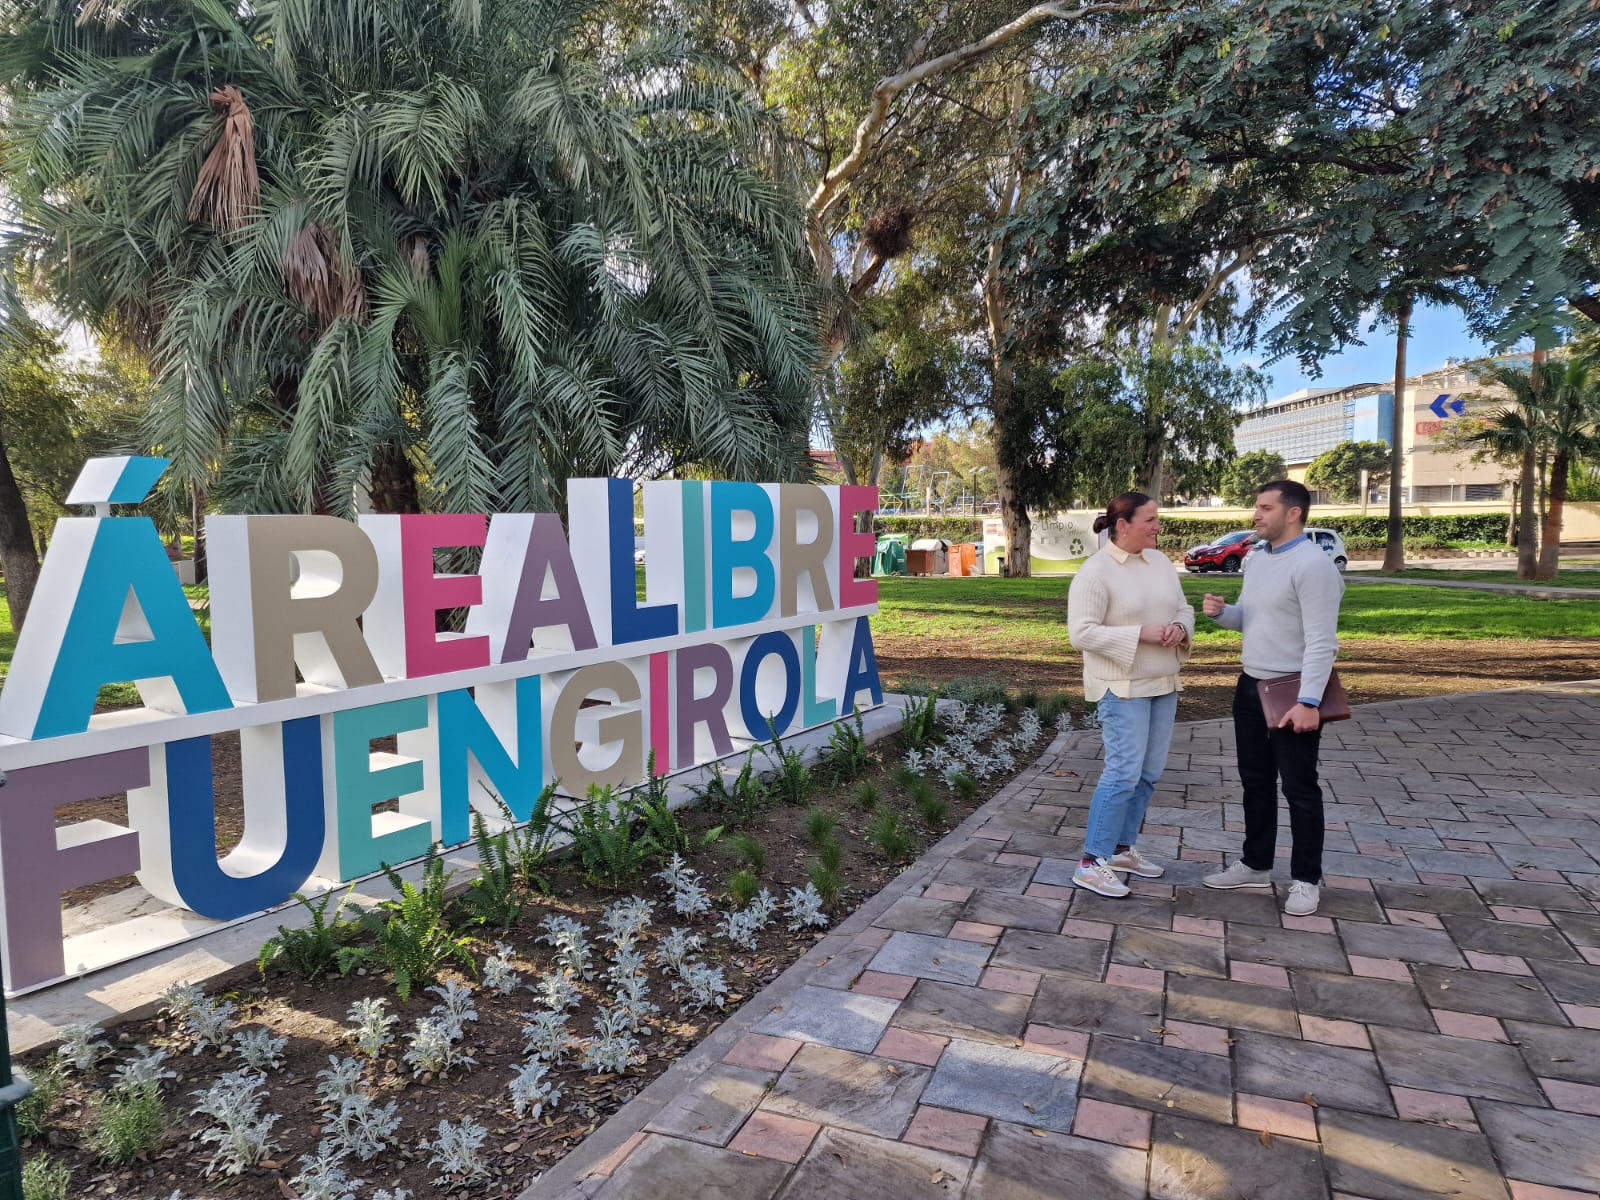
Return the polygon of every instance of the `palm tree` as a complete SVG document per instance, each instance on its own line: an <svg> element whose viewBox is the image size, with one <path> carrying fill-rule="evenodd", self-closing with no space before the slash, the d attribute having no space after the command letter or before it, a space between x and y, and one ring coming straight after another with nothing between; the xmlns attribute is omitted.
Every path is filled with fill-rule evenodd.
<svg viewBox="0 0 1600 1200"><path fill-rule="evenodd" d="M12 94L6 166L20 196L24 228L12 241L72 315L133 333L157 375L149 440L174 459L173 486L208 489L217 504L244 511L348 511L361 484L384 509L526 510L559 502L568 475L655 472L693 461L732 477L794 477L804 469L817 331L816 296L803 246L799 184L776 126L736 71L666 30L626 47L608 45L585 0L222 0L33 0L0 43L0 76Z"/></svg>
<svg viewBox="0 0 1600 1200"><path fill-rule="evenodd" d="M1572 462L1600 450L1600 393L1591 377L1591 360L1572 358L1549 365L1549 379L1540 394L1541 440L1550 453L1548 496L1535 579L1555 579L1559 568L1561 533Z"/></svg>

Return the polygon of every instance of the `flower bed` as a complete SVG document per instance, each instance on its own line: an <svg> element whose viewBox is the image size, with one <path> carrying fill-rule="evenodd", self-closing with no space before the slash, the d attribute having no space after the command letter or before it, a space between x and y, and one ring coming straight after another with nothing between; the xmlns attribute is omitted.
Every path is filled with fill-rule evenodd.
<svg viewBox="0 0 1600 1200"><path fill-rule="evenodd" d="M309 929L284 933L263 948L262 969L231 983L174 989L157 1017L106 1031L77 1027L60 1049L23 1058L39 1089L22 1111L29 1200L108 1195L134 1200L186 1200L219 1194L246 1200L421 1200L449 1196L510 1199L813 944L822 929L882 886L1035 755L1047 736L1039 711L1017 705L935 704L914 703L894 741L869 749L857 726L841 725L826 756L813 767L780 745L757 752L691 809L670 813L661 794L595 795L573 815L494 835L479 827L480 873L454 896L442 860L378 911L353 915L333 895L315 903ZM558 856L550 843L563 824L574 845Z"/></svg>

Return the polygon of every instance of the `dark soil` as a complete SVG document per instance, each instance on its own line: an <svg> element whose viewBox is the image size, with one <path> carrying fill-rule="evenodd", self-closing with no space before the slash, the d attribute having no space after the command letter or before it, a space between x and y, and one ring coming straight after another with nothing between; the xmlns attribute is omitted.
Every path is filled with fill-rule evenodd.
<svg viewBox="0 0 1600 1200"><path fill-rule="evenodd" d="M113 1195L131 1200L165 1200L178 1188L185 1197L226 1196L244 1200L284 1200L302 1155L314 1153L326 1115L317 1109L315 1074L333 1054L355 1054L344 1038L348 1006L361 997L386 995L398 1017L397 1038L437 1002L430 994L400 1002L381 973L309 982L272 967L264 978L249 970L209 989L239 1003L241 1029L261 1025L290 1038L284 1067L268 1076L268 1111L283 1113L275 1163L236 1179L202 1176L211 1150L192 1141L204 1122L189 1115L193 1093L239 1063L208 1050L195 1057L177 1029L162 1018L131 1023L113 1030L118 1052L85 1077L75 1077L48 1123L47 1146L32 1146L26 1153L46 1152L74 1169L70 1196ZM647 1062L623 1075L586 1075L571 1061L551 1073L563 1093L560 1104L537 1121L515 1117L506 1088L523 1057L520 1028L539 1000L525 989L504 997L476 988L479 1021L467 1028L475 1066L442 1079L412 1079L399 1039L366 1073L378 1101L399 1100L403 1120L396 1141L371 1164L346 1163L349 1175L366 1179L366 1188L405 1186L417 1200L454 1196L509 1200L816 942L820 930L790 933L780 915L752 951L734 950L724 938L706 936L702 958L723 967L729 989L726 1011L686 1012L669 993L664 970L651 965L651 1000L663 1008L646 1043ZM855 781L833 785L817 767L819 786L804 806L773 805L739 828L729 812L706 808L679 812L695 850L685 856L702 876L718 908L728 907L726 877L744 863L731 843L738 834L751 834L766 851L760 882L781 898L789 887L805 885L814 857L806 832L807 806L832 812L842 850L841 895L827 910L834 923L881 888L930 844L999 789L1005 780L993 778L965 803L940 786L950 803L948 817L937 829L923 821L889 773L902 757L893 738L865 773L915 836L915 845L900 863L887 862L863 836L872 815L854 800ZM165 1085L170 1127L161 1144L129 1168L112 1168L96 1162L84 1148L91 1100L109 1084L122 1054L139 1044L171 1048L180 1078ZM526 984L552 966L552 948L536 942L539 921L549 913L566 913L592 927L597 953L603 941L598 923L604 905L634 893L656 901L655 923L640 942L646 954L673 924L711 935L715 913L686 921L673 913L658 881L642 877L619 890L596 886L569 860L558 860L546 872L551 895L533 897L511 930L475 933L473 953L480 966L498 939L511 944ZM470 1117L491 1130L484 1151L494 1170L492 1181L455 1189L438 1185L421 1144L442 1118ZM229 776L226 748L218 752L219 823L226 845L238 836L237 762ZM606 986L602 977L583 985L583 1005L569 1014L569 1028L586 1036ZM73 805L80 811L98 805L106 816L119 799ZM38 1052L22 1057L25 1066L43 1059Z"/></svg>

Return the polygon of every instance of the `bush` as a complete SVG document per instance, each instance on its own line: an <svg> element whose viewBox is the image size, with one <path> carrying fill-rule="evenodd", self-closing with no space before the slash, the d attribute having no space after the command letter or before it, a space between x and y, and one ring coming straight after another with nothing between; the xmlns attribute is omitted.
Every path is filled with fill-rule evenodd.
<svg viewBox="0 0 1600 1200"><path fill-rule="evenodd" d="M118 1165L127 1165L155 1147L160 1141L166 1126L166 1116L157 1081L152 1080L133 1087L112 1089L93 1106L87 1147L98 1159Z"/></svg>
<svg viewBox="0 0 1600 1200"><path fill-rule="evenodd" d="M741 909L749 905L760 889L760 880L749 868L742 868L730 874L727 881L728 894L734 906Z"/></svg>
<svg viewBox="0 0 1600 1200"><path fill-rule="evenodd" d="M390 972L401 1000L408 999L413 988L433 982L444 967L453 961L468 973L476 973L476 962L469 950L469 939L452 934L445 921L446 893L450 876L446 871L437 846L432 847L423 864L422 887L415 886L385 864L383 870L398 897L381 902L377 910L364 915L363 920L377 934L377 946L370 953Z"/></svg>
<svg viewBox="0 0 1600 1200"><path fill-rule="evenodd" d="M53 1057L28 1070L26 1074L32 1085L32 1092L15 1107L16 1122L19 1133L26 1138L42 1137L57 1100L66 1085L62 1065Z"/></svg>
<svg viewBox="0 0 1600 1200"><path fill-rule="evenodd" d="M22 1171L22 1187L24 1200L67 1200L71 1179L70 1169L64 1164L58 1163L44 1155L37 1155L27 1160Z"/></svg>
<svg viewBox="0 0 1600 1200"><path fill-rule="evenodd" d="M338 897L338 904L330 918L326 911L336 895L330 891L314 902L298 892L292 898L310 913L310 925L295 930L279 925L277 934L263 945L258 956L258 969L264 973L269 964L280 961L293 972L309 980L315 980L337 969L342 974L350 965L349 947L360 927L356 920L341 920L341 915L353 887Z"/></svg>
<svg viewBox="0 0 1600 1200"><path fill-rule="evenodd" d="M490 835L481 813L474 811L472 815L473 839L478 853L479 875L461 897L459 902L470 923L504 929L514 923L524 907L525 899L518 887L519 854L513 849L509 830Z"/></svg>
<svg viewBox="0 0 1600 1200"><path fill-rule="evenodd" d="M804 823L808 840L815 846L819 845L833 838L836 821L833 815L829 810L819 807L811 807L805 814Z"/></svg>
<svg viewBox="0 0 1600 1200"><path fill-rule="evenodd" d="M837 901L842 891L842 879L836 869L831 869L820 859L811 863L808 873L809 881L825 904L832 904Z"/></svg>
<svg viewBox="0 0 1600 1200"><path fill-rule="evenodd" d="M1503 543L1509 517L1505 512L1440 516L1403 516L1402 537L1431 539L1441 543L1476 542ZM1208 542L1227 533L1248 528L1248 519L1223 520L1163 516L1163 529L1158 542L1160 548L1180 550ZM1386 514L1319 516L1314 506L1311 524L1336 531L1345 539L1348 548L1357 549L1351 538L1376 538L1380 547L1388 535Z"/></svg>
<svg viewBox="0 0 1600 1200"><path fill-rule="evenodd" d="M876 808L881 798L881 791L877 784L871 780L863 780L858 783L854 793L854 798L858 807L865 811L871 811Z"/></svg>
<svg viewBox="0 0 1600 1200"><path fill-rule="evenodd" d="M882 856L891 862L901 862L909 856L915 845L914 837L905 829L896 813L888 809L882 809L867 827L866 836Z"/></svg>
<svg viewBox="0 0 1600 1200"><path fill-rule="evenodd" d="M875 537L890 534L909 534L913 539L928 538L942 538L953 542L972 543L980 541L983 535L983 522L981 518L966 516L941 517L929 516L876 516L874 523Z"/></svg>

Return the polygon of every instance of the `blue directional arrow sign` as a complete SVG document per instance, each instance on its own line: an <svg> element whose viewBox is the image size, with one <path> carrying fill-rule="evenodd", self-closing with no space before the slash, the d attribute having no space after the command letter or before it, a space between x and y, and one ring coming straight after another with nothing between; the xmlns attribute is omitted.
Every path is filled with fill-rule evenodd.
<svg viewBox="0 0 1600 1200"><path fill-rule="evenodd" d="M1465 408L1465 401L1459 398L1457 398L1449 402L1448 408L1457 415L1463 415Z"/></svg>
<svg viewBox="0 0 1600 1200"><path fill-rule="evenodd" d="M1449 414L1444 406L1449 397L1449 393L1437 395L1429 406L1430 410L1441 420L1447 419Z"/></svg>

